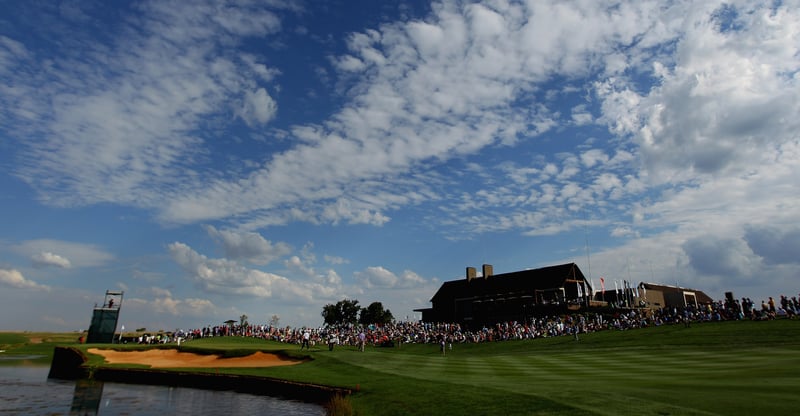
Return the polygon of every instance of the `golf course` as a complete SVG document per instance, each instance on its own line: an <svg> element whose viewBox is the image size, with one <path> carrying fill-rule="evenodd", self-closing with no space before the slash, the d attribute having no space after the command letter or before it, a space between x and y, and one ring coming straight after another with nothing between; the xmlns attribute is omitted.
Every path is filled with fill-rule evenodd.
<svg viewBox="0 0 800 416"><path fill-rule="evenodd" d="M443 354L435 344L407 344L392 348L369 347L362 353L356 347L338 346L332 352L323 344L301 351L299 346L243 337L221 337L192 340L181 345L180 352L212 353L227 357L243 357L259 352L268 352L303 361L295 365L256 367L180 368L181 371L211 372L262 376L350 389L353 393L338 402L336 414L379 415L488 415L503 414L526 415L727 415L782 414L800 409L800 319L779 319L771 321L741 321L694 324L688 328L680 324L624 331L609 330L581 335L579 341L569 336L526 340L454 345ZM41 351L43 343L7 343L10 334L1 334L0 341L4 354L29 353L30 347ZM109 364L99 355L86 352L89 367L141 367L141 364ZM133 351L155 347L133 345L73 344L80 349L103 348ZM175 344L157 347L177 349Z"/></svg>

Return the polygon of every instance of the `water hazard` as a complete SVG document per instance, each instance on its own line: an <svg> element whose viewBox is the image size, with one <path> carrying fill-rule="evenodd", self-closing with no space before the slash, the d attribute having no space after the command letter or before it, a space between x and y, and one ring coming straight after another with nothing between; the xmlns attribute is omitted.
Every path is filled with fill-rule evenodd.
<svg viewBox="0 0 800 416"><path fill-rule="evenodd" d="M271 397L231 392L170 387L137 385L86 380L70 381L47 379L49 368L40 366L0 366L0 415L135 415L140 416L224 414L235 415L241 414L312 415L325 415L322 406Z"/></svg>

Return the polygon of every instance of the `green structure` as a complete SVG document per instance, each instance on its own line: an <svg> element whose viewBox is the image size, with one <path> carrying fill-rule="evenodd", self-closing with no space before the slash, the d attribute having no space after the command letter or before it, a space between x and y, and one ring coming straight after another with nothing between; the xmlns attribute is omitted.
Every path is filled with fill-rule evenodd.
<svg viewBox="0 0 800 416"><path fill-rule="evenodd" d="M87 338L87 343L112 343L115 335L123 294L123 292L106 291L105 299L102 305L94 307L92 319Z"/></svg>

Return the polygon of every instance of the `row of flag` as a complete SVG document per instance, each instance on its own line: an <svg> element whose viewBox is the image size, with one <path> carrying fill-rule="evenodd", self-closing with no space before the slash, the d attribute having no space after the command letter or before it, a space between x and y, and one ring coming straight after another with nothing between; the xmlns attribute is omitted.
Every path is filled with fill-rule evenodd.
<svg viewBox="0 0 800 416"><path fill-rule="evenodd" d="M631 282L623 279L622 281L614 280L615 292L621 297L628 293L632 294L636 297L646 297L646 290L644 286L640 287L631 285ZM581 298L585 296L583 295L589 296L591 292L586 282L576 282L578 297ZM605 292L605 278L600 277L601 292Z"/></svg>

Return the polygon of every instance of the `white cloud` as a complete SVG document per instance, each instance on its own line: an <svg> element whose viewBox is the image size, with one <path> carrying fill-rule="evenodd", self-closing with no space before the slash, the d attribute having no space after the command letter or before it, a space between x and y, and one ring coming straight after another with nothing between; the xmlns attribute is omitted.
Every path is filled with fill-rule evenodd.
<svg viewBox="0 0 800 416"><path fill-rule="evenodd" d="M156 288L151 288L147 297L126 297L123 307L126 312L122 317L121 324L126 326L128 331L138 327L144 327L152 330L160 328L174 331L176 322L194 323L184 329L195 328L201 326L197 323L198 319L210 320L210 322L222 322L218 317L223 315L223 308L219 307L210 299L187 297L189 298L176 298L168 291Z"/></svg>
<svg viewBox="0 0 800 416"><path fill-rule="evenodd" d="M243 104L238 113L239 116L251 127L261 124L266 124L274 118L277 112L277 104L272 97L268 94L264 88L260 88L254 92L246 92Z"/></svg>
<svg viewBox="0 0 800 416"><path fill-rule="evenodd" d="M800 263L800 257L797 256L797 247L800 247L800 227L792 226L781 228L771 225L753 225L745 227L744 239L752 251L763 258L766 263L771 264L796 264Z"/></svg>
<svg viewBox="0 0 800 416"><path fill-rule="evenodd" d="M229 294L253 297L270 298L283 298L306 302L310 302L317 297L327 297L335 293L335 288L315 283L296 282L285 277L279 275L245 267L233 261L225 259L211 259L198 253L183 243L176 242L167 246L174 261L184 269L190 280L209 293Z"/></svg>
<svg viewBox="0 0 800 416"><path fill-rule="evenodd" d="M350 54L336 59L342 69L369 74L353 89L359 93L329 121L313 129L313 140L304 129L302 143L276 157L246 181L220 181L202 192L175 198L163 218L180 221L222 217L234 214L275 216L292 206L303 205L300 219L312 221L382 224L390 219L382 211L416 200L365 200L368 195L401 196L410 188L403 183L413 168L433 160L444 161L498 143L514 143L521 137L532 137L546 130L536 126L546 119L553 126L548 109L537 105L531 113L515 113L511 106L516 100L532 98L536 81L545 80L550 74L584 75L593 56L615 50L615 42L629 42L648 28L646 21L634 28L633 23L641 16L651 19L650 3L638 10L632 7L609 8L581 5L588 9L577 12L568 7L550 6L495 5L495 10L481 5L463 6L443 1L428 20L382 26L380 32L370 31L352 36L349 41ZM199 212L191 208L202 204L215 206ZM224 201L232 200L243 202L234 208ZM312 172L327 172L323 177L308 174Z"/></svg>
<svg viewBox="0 0 800 416"><path fill-rule="evenodd" d="M405 270L399 277L399 284L403 287L412 287L423 284L427 283L425 279L421 276L414 272L409 270Z"/></svg>
<svg viewBox="0 0 800 416"><path fill-rule="evenodd" d="M204 139L208 126L215 124L220 110L233 112L239 101L242 117L249 123L266 123L274 116L276 105L260 82L269 81L274 71L254 62L251 56L226 53L243 36L266 36L278 30L281 24L272 12L251 6L232 5L219 7L209 4L185 4L181 2L154 2L141 6L142 15L121 24L105 44L88 38L93 34L79 31L71 32L69 38L84 44L86 49L64 47L50 59L51 65L41 65L32 58L38 55L16 53L12 66L21 74L10 82L17 87L8 99L29 111L27 116L4 123L20 139L22 165L16 173L38 191L44 202L54 205L82 205L108 201L146 207L158 206L164 195L192 185L183 174L193 175L194 166L204 158ZM44 139L35 141L25 140L30 134ZM4 100L3 105L15 104Z"/></svg>
<svg viewBox="0 0 800 416"><path fill-rule="evenodd" d="M45 239L23 241L19 244L8 246L12 251L30 258L36 266L54 266L64 268L76 268L100 266L106 264L115 258L113 255L94 245L74 242Z"/></svg>
<svg viewBox="0 0 800 416"><path fill-rule="evenodd" d="M587 111L585 105L580 105L572 108L572 120L576 125L580 126L589 124L593 122L593 117L591 113Z"/></svg>
<svg viewBox="0 0 800 416"><path fill-rule="evenodd" d="M33 255L31 259L35 267L54 267L63 268L67 269L71 267L71 262L66 258L50 252L41 252Z"/></svg>
<svg viewBox="0 0 800 416"><path fill-rule="evenodd" d="M795 133L800 124L794 116L800 109L800 84L793 75L800 67L798 56L798 12L788 7L773 8L756 6L745 10L746 6L737 11L736 30L722 30L711 9L700 7L687 13L683 32L676 37L675 63L655 61L653 75L658 83L656 87L638 94L629 83L609 82L598 90L604 106L605 117L618 131L631 134L640 149L644 169L649 173L650 180L659 183L690 180L707 175L715 176L760 167L769 162L764 156L788 141L796 140Z"/></svg>
<svg viewBox="0 0 800 416"><path fill-rule="evenodd" d="M188 298L186 299L175 299L169 296L163 296L146 302L156 313L165 313L173 316L190 317L198 317L214 315L217 308L212 301L205 299Z"/></svg>
<svg viewBox="0 0 800 416"><path fill-rule="evenodd" d="M367 288L403 288L418 287L426 283L425 279L412 271L406 270L399 276L392 272L380 266L371 266L362 271L354 273L356 279Z"/></svg>
<svg viewBox="0 0 800 416"><path fill-rule="evenodd" d="M638 237L634 230L630 226L626 225L622 225L614 228L613 229L610 234L613 237Z"/></svg>
<svg viewBox="0 0 800 416"><path fill-rule="evenodd" d="M379 212L373 211L367 207L368 205L358 201L354 201L349 199L341 198L330 204L325 206L321 214L321 219L331 223L338 224L340 220L345 220L351 224L367 224L380 226L389 221L390 218ZM361 208L362 204L367 206Z"/></svg>
<svg viewBox="0 0 800 416"><path fill-rule="evenodd" d="M348 264L350 261L347 259L338 256L326 255L325 254L324 259L325 261L331 264L338 265L344 264Z"/></svg>
<svg viewBox="0 0 800 416"><path fill-rule="evenodd" d="M586 168L593 168L597 163L601 164L606 163L609 159L605 152L601 149L592 149L585 152L580 155L581 161Z"/></svg>
<svg viewBox="0 0 800 416"><path fill-rule="evenodd" d="M335 65L339 70L347 72L357 72L363 70L365 66L363 62L359 59L350 55L346 55L341 57L334 60Z"/></svg>
<svg viewBox="0 0 800 416"><path fill-rule="evenodd" d="M28 54L28 51L22 43L9 38L5 36L0 36L0 72L5 72L6 69L11 67L16 60L26 58Z"/></svg>
<svg viewBox="0 0 800 416"><path fill-rule="evenodd" d="M713 236L697 237L686 241L682 247L688 258L689 264L693 269L702 275L725 277L729 279L740 279L753 277L760 268L759 261L746 244L741 239L730 239Z"/></svg>
<svg viewBox="0 0 800 416"><path fill-rule="evenodd" d="M651 2L620 3L610 7L600 3L470 4L442 0L424 20L393 23L355 33L348 40L349 54L333 58L345 70L358 73L345 105L322 124L294 126L295 143L284 152L264 157L265 163L244 177L203 169L208 147L202 132L205 121L227 107L252 125L272 121L277 105L261 83L274 81L281 71L262 64L249 54L226 54L220 47L238 44L241 36L269 36L280 29L280 22L273 12L244 8L149 4L138 37L119 38L87 59L112 69L98 78L84 76L91 66L74 65L63 77L70 85L39 88L44 71L19 85L45 109L33 116L46 131L47 143L26 141L29 164L19 172L51 204L86 204L105 201L154 207L164 221L188 222L222 218L250 221L255 225L285 224L291 221L382 225L390 221L388 211L442 196L444 192L419 172L494 145L519 145L571 120L580 126L595 118L591 104L578 103L566 120L539 89L555 75L566 83L557 94L577 94L590 87L600 100L597 120L633 142L617 152L632 156L620 169L641 162L642 176L615 174L632 184L694 179L697 173L733 172L767 162L764 150L782 147L797 128L798 84L792 75L797 70L796 12L787 7L766 8L755 4L737 15L736 30L721 31L712 5ZM587 195L574 192L582 167L578 162L561 166L559 187L536 190L543 200L571 195L570 204L591 202ZM33 66L21 44L5 40L9 65ZM585 167L608 161L595 158L596 148L580 156ZM112 70L145 60L150 63L137 73ZM655 88L640 90L634 78L649 78L659 82ZM55 59L73 63L69 54Z"/></svg>
<svg viewBox="0 0 800 416"><path fill-rule="evenodd" d="M307 277L312 277L317 276L313 268L309 267L297 256L292 256L283 263L289 269L298 272Z"/></svg>
<svg viewBox="0 0 800 416"><path fill-rule="evenodd" d="M336 271L332 269L328 269L325 273L322 279L323 284L334 287L338 287L342 285L342 279Z"/></svg>
<svg viewBox="0 0 800 416"><path fill-rule="evenodd" d="M209 225L204 227L209 235L222 244L225 255L228 258L236 260L242 259L258 265L264 265L291 253L291 247L287 244L282 242L274 243L266 239L260 234L253 232L226 230L221 230Z"/></svg>
<svg viewBox="0 0 800 416"><path fill-rule="evenodd" d="M41 285L24 277L22 273L17 270L11 269L0 269L0 285L18 289L27 289L50 290L49 286Z"/></svg>
<svg viewBox="0 0 800 416"><path fill-rule="evenodd" d="M156 297L166 297L171 298L172 294L170 290L164 288L156 287L152 287L147 291L151 294Z"/></svg>
<svg viewBox="0 0 800 416"><path fill-rule="evenodd" d="M315 262L315 258L312 256L305 256L305 260L304 260L297 256L293 256L285 261L284 266L291 271L299 273L304 276L309 278L318 283L336 288L341 287L342 279L335 270L329 269L323 272L316 271L310 264Z"/></svg>
<svg viewBox="0 0 800 416"><path fill-rule="evenodd" d="M371 288L376 286L385 287L391 287L395 286L398 280L397 276L393 273L386 269L381 267L376 267L372 266L363 271L354 273L356 279L368 288Z"/></svg>

